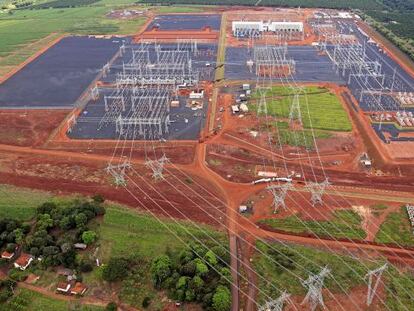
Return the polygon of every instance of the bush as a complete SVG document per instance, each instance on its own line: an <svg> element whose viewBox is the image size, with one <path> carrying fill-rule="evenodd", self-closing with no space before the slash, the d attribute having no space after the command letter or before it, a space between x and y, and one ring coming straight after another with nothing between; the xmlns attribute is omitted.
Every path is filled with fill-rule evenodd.
<svg viewBox="0 0 414 311"><path fill-rule="evenodd" d="M27 278L28 272L19 270L20 269L11 269L9 273L9 278L13 281L17 282L21 282L25 280Z"/></svg>
<svg viewBox="0 0 414 311"><path fill-rule="evenodd" d="M91 262L83 260L79 263L79 268L80 272L87 273L87 272L91 272L93 270L93 266Z"/></svg>
<svg viewBox="0 0 414 311"><path fill-rule="evenodd" d="M226 311L230 310L231 304L231 295L230 290L226 287L222 286L218 286L214 295L212 299L213 301L213 308L217 311Z"/></svg>
<svg viewBox="0 0 414 311"><path fill-rule="evenodd" d="M93 231L84 231L82 234L82 240L85 244L89 245L96 241L96 237L97 239L97 234Z"/></svg>
<svg viewBox="0 0 414 311"><path fill-rule="evenodd" d="M101 204L104 203L105 199L101 194L97 194L93 196L92 199L95 203Z"/></svg>
<svg viewBox="0 0 414 311"><path fill-rule="evenodd" d="M160 287L163 281L167 279L170 276L171 272L171 262L170 258L166 255L162 255L154 259L151 266L151 272L154 283L156 287Z"/></svg>
<svg viewBox="0 0 414 311"><path fill-rule="evenodd" d="M108 303L105 309L107 311L116 311L117 309L117 304L115 302L112 302Z"/></svg>
<svg viewBox="0 0 414 311"><path fill-rule="evenodd" d="M127 259L123 258L111 258L108 263L103 269L102 276L105 281L112 282L118 281L123 279L128 275L129 267L129 262Z"/></svg>
<svg viewBox="0 0 414 311"><path fill-rule="evenodd" d="M147 296L143 299L142 303L142 307L145 308L147 308L149 306L151 302L151 298Z"/></svg>

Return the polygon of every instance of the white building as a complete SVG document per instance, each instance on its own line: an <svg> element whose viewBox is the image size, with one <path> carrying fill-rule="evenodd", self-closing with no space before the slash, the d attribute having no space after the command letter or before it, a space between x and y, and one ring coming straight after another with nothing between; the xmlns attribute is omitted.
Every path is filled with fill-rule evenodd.
<svg viewBox="0 0 414 311"><path fill-rule="evenodd" d="M279 32L279 31L286 32L303 32L303 23L301 22L271 22L268 28L268 31L272 31Z"/></svg>
<svg viewBox="0 0 414 311"><path fill-rule="evenodd" d="M304 27L302 22L292 22L288 21L274 22L268 21L270 22L258 21L232 21L232 31L235 36L237 33L250 32L292 32L294 33L299 32L303 32Z"/></svg>
<svg viewBox="0 0 414 311"><path fill-rule="evenodd" d="M233 21L232 24L232 32L234 33L238 31L254 31L263 32L263 22L261 21Z"/></svg>

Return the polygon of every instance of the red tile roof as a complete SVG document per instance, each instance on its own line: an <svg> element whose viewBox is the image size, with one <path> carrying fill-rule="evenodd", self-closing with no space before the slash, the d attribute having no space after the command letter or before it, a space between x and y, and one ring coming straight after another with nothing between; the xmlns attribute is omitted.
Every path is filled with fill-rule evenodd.
<svg viewBox="0 0 414 311"><path fill-rule="evenodd" d="M80 282L76 282L75 286L71 288L71 293L75 295L81 295L85 292L87 288L84 284Z"/></svg>
<svg viewBox="0 0 414 311"><path fill-rule="evenodd" d="M60 282L59 284L58 282L57 289L58 290L66 291L66 289L69 290L70 288L70 284L65 282ZM69 285L69 289L68 287Z"/></svg>
<svg viewBox="0 0 414 311"><path fill-rule="evenodd" d="M12 257L13 255L14 257L14 253L10 253L6 251L4 251L1 255L2 258L7 258L7 259Z"/></svg>
<svg viewBox="0 0 414 311"><path fill-rule="evenodd" d="M15 263L22 267L26 266L29 262L29 260L33 257L30 255L25 253L21 253L21 254L17 260L16 259Z"/></svg>

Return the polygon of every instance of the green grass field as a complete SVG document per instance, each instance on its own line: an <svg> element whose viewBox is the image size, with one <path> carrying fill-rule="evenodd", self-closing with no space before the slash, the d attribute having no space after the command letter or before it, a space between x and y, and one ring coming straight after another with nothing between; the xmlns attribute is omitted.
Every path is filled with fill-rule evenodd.
<svg viewBox="0 0 414 311"><path fill-rule="evenodd" d="M104 310L104 308L95 306L85 305L81 305L78 303L52 299L48 297L33 291L26 289L19 289L13 297L4 304L0 304L0 311L14 311L18 310L33 311L63 311L67 310L92 311Z"/></svg>
<svg viewBox="0 0 414 311"><path fill-rule="evenodd" d="M411 225L409 221L407 213L405 207L401 207L400 212L393 212L389 214L385 220L381 225L379 230L374 240L379 243L397 243L403 246L414 246L414 237Z"/></svg>
<svg viewBox="0 0 414 311"><path fill-rule="evenodd" d="M255 254L253 258L253 266L258 274L265 278L258 278L258 286L262 291L258 296L259 303L263 303L265 294L276 299L279 294L274 288L275 287L288 292L293 295L302 295L307 294L298 277L305 280L308 276L309 272L318 273L326 264L335 274L335 278L342 287L342 290L332 277L325 278L325 287L329 288L333 293L345 293L354 287L363 284L363 278L367 270L358 260L342 255L333 257L332 253L318 250L306 247L293 245L285 246L275 243L269 243L257 242L257 247L260 251ZM372 268L372 262L366 265Z"/></svg>
<svg viewBox="0 0 414 311"><path fill-rule="evenodd" d="M134 250L148 259L150 259L165 251L168 246L171 249L179 248L183 246L183 242L176 238L175 234L185 241L187 241L192 238L187 232L204 241L208 237L202 232L205 232L216 239L223 239L225 234L215 231L210 227L203 225L198 225L202 228L200 230L193 225L184 221L179 221L177 225L175 221L164 219L163 222L165 225L160 224L158 220L151 216L139 213L133 210L120 206L112 205L107 207L107 211L103 221L100 226L99 231L102 246L101 253L103 260L108 259L110 254L128 255L133 254Z"/></svg>
<svg viewBox="0 0 414 311"><path fill-rule="evenodd" d="M414 310L414 300L412 294L414 291L414 279L413 275L404 274L399 271L394 267L390 267L389 272L385 273L385 277L387 288L387 297L386 301L387 309L395 311Z"/></svg>
<svg viewBox="0 0 414 311"><path fill-rule="evenodd" d="M267 219L260 222L273 228L289 232L300 233L312 233L320 237L350 238L353 239L364 239L366 235L365 231L362 229L361 224L362 219L358 214L351 210L338 210L333 212L333 218L329 221L316 221L302 220L300 215L295 215L282 219Z"/></svg>
<svg viewBox="0 0 414 311"><path fill-rule="evenodd" d="M0 185L0 218L6 218L6 217L19 219L20 220L26 221L30 219L34 216L35 212L35 208L42 203L46 201L52 197L51 193L45 192L33 191L33 190L21 188L17 188L12 186L4 185Z"/></svg>
<svg viewBox="0 0 414 311"><path fill-rule="evenodd" d="M171 220L164 219L162 224L152 216L141 214L133 210L127 209L120 206L112 205L107 207L107 211L103 221L100 225L98 231L100 239L100 246L99 255L102 261L106 262L111 255L123 256L139 258L143 258L143 263L146 267L141 267L140 271L129 277L123 281L121 288L120 296L122 300L137 307L141 307L141 303L146 296L150 297L152 302L149 310L156 310L161 307L162 294L158 292L153 288L149 272L149 264L153 258L168 250L180 249L185 246L181 240L186 241L195 240L187 233L189 232L195 237L202 241L211 241L206 234L223 243L226 243L225 233L216 231L208 226L200 225L201 229L196 228L193 224L183 221L176 222ZM99 270L89 275L85 275L85 280L90 284L99 288L106 287L99 278ZM142 273L142 271L147 271L147 273Z"/></svg>
<svg viewBox="0 0 414 311"><path fill-rule="evenodd" d="M269 243L257 242L257 246L260 251L255 254L253 258L253 266L258 274L264 278L258 278L258 282L257 286L264 292L259 292L258 302L262 304L265 300L265 294L276 299L279 294L275 287L281 290L285 290L293 295L306 295L305 289L298 278L307 279L309 272L317 273L326 265L330 268L336 280L336 283L332 276L325 279L325 288L329 288L332 293L347 293L353 288L360 286L366 286L366 279L364 278L368 270L379 267L384 264L381 260L375 261L365 261L340 254L333 256L331 252L323 251L303 246L289 245L289 247L276 243ZM386 286L386 297L382 298L385 302L387 306L387 310L399 311L408 310L414 310L414 301L411 296L414 290L414 277L408 273L404 274L389 263L388 269L384 272L383 276Z"/></svg>
<svg viewBox="0 0 414 311"><path fill-rule="evenodd" d="M314 139L324 139L329 138L333 135L329 132L318 130L296 130L278 129L278 133L274 134L274 140L282 145L288 145L298 147L304 147L308 149L315 149L315 144Z"/></svg>
<svg viewBox="0 0 414 311"><path fill-rule="evenodd" d="M332 131L352 131L352 125L346 112L341 103L335 94L330 93L328 89L313 86L309 86L304 88L307 96L301 95L299 99L300 106L302 117L303 127L309 129L311 128ZM289 117L289 113L293 98L293 90L283 86L273 86L266 94L268 115L285 118ZM252 98L258 100L260 97L260 93L254 93ZM257 104L251 104L250 107L253 111L257 110Z"/></svg>
<svg viewBox="0 0 414 311"><path fill-rule="evenodd" d="M0 14L0 56L5 56L29 43L43 38L52 33L87 34L131 34L137 32L144 23L146 19L142 18L131 20L117 20L104 17L111 9L110 7L100 6L90 6L90 7L55 9L29 10L23 10L13 11L13 15L5 14Z"/></svg>

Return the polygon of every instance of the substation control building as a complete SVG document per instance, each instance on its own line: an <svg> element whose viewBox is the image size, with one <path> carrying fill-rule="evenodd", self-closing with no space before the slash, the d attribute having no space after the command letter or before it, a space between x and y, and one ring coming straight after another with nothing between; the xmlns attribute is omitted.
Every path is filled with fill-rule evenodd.
<svg viewBox="0 0 414 311"><path fill-rule="evenodd" d="M232 21L232 32L235 37L241 37L254 34L259 35L264 32L283 33L303 33L304 29L303 22L280 21L276 22L272 21Z"/></svg>

